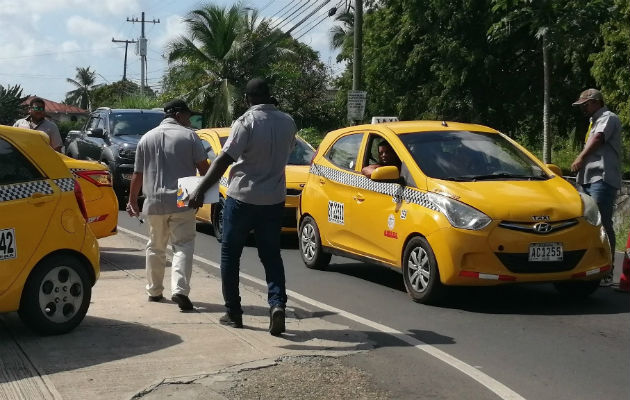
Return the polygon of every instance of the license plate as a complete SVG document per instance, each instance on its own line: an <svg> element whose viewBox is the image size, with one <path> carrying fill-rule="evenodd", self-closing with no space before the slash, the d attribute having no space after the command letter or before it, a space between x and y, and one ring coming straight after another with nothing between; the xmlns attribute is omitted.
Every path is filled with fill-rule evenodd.
<svg viewBox="0 0 630 400"><path fill-rule="evenodd" d="M16 248L15 233L13 228L8 229L0 229L0 260L15 259L17 253Z"/></svg>
<svg viewBox="0 0 630 400"><path fill-rule="evenodd" d="M530 262L563 261L563 247L562 243L555 242L551 243L530 243L529 248L529 254L528 259Z"/></svg>

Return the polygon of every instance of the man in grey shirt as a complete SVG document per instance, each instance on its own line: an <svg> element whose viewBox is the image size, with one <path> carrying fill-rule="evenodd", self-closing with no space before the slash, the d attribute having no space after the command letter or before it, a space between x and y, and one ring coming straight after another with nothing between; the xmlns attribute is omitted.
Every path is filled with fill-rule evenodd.
<svg viewBox="0 0 630 400"><path fill-rule="evenodd" d="M285 316L286 294L284 268L280 252L281 227L286 191L285 167L295 142L296 127L292 118L279 110L272 104L269 87L264 80L257 78L249 81L246 87L246 97L250 108L234 122L229 136L220 154L213 162L197 190L191 196L189 207L197 208L201 206L204 192L218 181L230 164L235 162L230 170L228 187L223 214L223 233L221 253L221 271L223 295L227 312L220 319L220 323L238 328L242 327L242 311L239 290L239 277L240 257L249 232L253 229L259 256L264 267L267 281L270 321L269 330L272 335L278 335L285 331Z"/></svg>
<svg viewBox="0 0 630 400"><path fill-rule="evenodd" d="M57 125L50 120L46 119L45 110L45 102L42 98L36 97L29 101L29 116L25 118L17 120L13 126L21 128L36 130L46 133L50 139L50 145L55 151L60 152L63 144Z"/></svg>
<svg viewBox="0 0 630 400"><path fill-rule="evenodd" d="M572 163L571 170L577 173L577 182L583 191L594 199L598 205L603 225L608 236L613 256L611 267L614 266L615 234L612 219L616 195L621 186L621 123L619 117L605 106L603 96L598 89L587 89L581 93L579 98L572 105L578 106L584 115L590 118L590 124L585 140L585 147ZM612 268L602 281L602 285L609 287L612 283Z"/></svg>
<svg viewBox="0 0 630 400"><path fill-rule="evenodd" d="M171 277L172 300L178 304L181 310L192 310L193 306L189 298L195 235L195 211L185 207L181 208L177 206L178 178L195 176L197 169L202 176L208 171L207 155L198 136L189 127L192 113L184 101L179 99L168 102L164 107L165 118L160 125L144 134L137 146L133 176L131 181L129 200L126 211L132 216L139 216L138 197L141 186L146 198L142 210L148 217L150 237L146 249L147 290L149 301L158 302L163 299L163 281L166 263L166 247L170 238L173 249Z"/></svg>

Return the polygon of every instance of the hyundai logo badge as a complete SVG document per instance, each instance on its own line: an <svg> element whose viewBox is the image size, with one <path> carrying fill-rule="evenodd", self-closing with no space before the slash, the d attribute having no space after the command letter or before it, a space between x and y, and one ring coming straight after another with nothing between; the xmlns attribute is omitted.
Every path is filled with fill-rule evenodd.
<svg viewBox="0 0 630 400"><path fill-rule="evenodd" d="M533 226L533 230L537 232L538 233L547 233L551 231L552 230L552 226L548 223L544 222L540 222L542 223L537 223Z"/></svg>

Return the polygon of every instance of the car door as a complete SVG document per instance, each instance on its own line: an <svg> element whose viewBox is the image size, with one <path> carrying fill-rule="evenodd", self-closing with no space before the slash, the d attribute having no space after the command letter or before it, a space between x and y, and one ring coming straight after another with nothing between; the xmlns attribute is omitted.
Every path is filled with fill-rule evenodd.
<svg viewBox="0 0 630 400"><path fill-rule="evenodd" d="M99 114L95 113L90 116L81 135L76 139L77 145L76 143L78 153L76 158L83 159L88 159L89 155L90 144L89 141L90 139L88 134L97 127L99 120Z"/></svg>
<svg viewBox="0 0 630 400"><path fill-rule="evenodd" d="M322 244L350 251L354 248L356 241L360 239L360 232L353 230L357 216L353 215L354 210L348 207L354 200L355 191L353 183L362 176L357 169L357 162L361 145L364 138L364 132L350 132L339 137L326 151L319 161L313 165L311 171L317 175L315 187L311 192L313 196L313 203L322 205L312 212L319 227Z"/></svg>
<svg viewBox="0 0 630 400"><path fill-rule="evenodd" d="M401 241L405 240L400 229L401 225L401 216L400 212L404 187L398 182L377 182L362 176L354 190L353 199L357 199L350 203L350 212L357 217L356 231L361 232L362 240L357 240L355 244L357 252L363 255L386 263L397 264L400 256ZM400 159L400 155L391 140L387 140L380 134L376 132L368 132L367 140L362 143L361 158L359 169L371 164L378 164L378 146L385 141L391 144ZM402 218L406 218L404 212Z"/></svg>
<svg viewBox="0 0 630 400"><path fill-rule="evenodd" d="M59 200L59 192L54 189L50 181L25 154L6 138L0 137L0 290L0 294L9 288L23 269L32 264L31 257L35 252L49 224L49 220Z"/></svg>

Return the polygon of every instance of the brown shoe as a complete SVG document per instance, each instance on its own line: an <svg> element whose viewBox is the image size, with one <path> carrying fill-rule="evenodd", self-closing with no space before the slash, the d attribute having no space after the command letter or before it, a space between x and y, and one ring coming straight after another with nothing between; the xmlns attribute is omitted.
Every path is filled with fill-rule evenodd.
<svg viewBox="0 0 630 400"><path fill-rule="evenodd" d="M189 311L194 309L193 305L188 296L181 294L174 294L171 299L173 301L178 304L180 310L185 311Z"/></svg>

